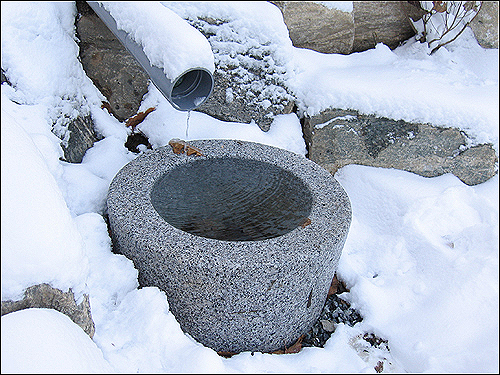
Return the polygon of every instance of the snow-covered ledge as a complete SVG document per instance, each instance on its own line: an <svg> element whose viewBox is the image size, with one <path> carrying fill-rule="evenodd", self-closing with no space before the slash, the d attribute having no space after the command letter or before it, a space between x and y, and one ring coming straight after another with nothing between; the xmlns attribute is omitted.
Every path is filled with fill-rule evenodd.
<svg viewBox="0 0 500 375"><path fill-rule="evenodd" d="M107 202L110 225L116 249L132 260L139 271L139 281L142 286L157 286L167 294L170 308L184 331L203 344L217 351L233 352L254 351L270 352L291 345L313 325L322 309L346 239L351 220L351 208L349 198L341 186L326 170L303 156L281 149L257 143L231 140L204 140L189 142L189 152L175 153L173 147L167 146L143 154L125 166L115 177L110 186Z"/></svg>

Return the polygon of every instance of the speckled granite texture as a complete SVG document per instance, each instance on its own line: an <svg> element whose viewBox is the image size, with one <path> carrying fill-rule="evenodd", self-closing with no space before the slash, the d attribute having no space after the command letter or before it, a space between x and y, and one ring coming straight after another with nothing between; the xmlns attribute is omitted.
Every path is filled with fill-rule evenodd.
<svg viewBox="0 0 500 375"><path fill-rule="evenodd" d="M139 281L142 286L156 286L166 293L170 308L183 330L199 342L217 351L237 352L248 351L270 352L291 345L314 324L324 305L330 284L338 264L351 221L351 206L347 195L338 182L323 168L302 156L277 148L256 143L232 140L201 140L188 142L202 151L203 156L174 154L171 147L167 146L142 154L119 171L111 183L107 201L108 213L114 244L117 250L132 260L139 271ZM221 159L246 159L241 163L247 167L248 160L272 164L285 172L281 175L300 180L299 186L305 185L307 192L299 196L310 202L304 206L307 217L285 233L269 238L254 240L222 240L200 236L177 228L167 222L152 205L152 193L158 181L176 168L191 167L190 163L212 159L215 165ZM294 195L290 190L275 197L264 188L269 181L264 178L261 197L266 200L266 207L273 207L273 199L281 200ZM166 189L185 189L190 184L171 184ZM162 200L168 201L169 192L163 192ZM194 174L192 184L198 183ZM226 169L228 164L218 163ZM252 190L258 192L259 184ZM226 200L221 189L221 199ZM195 194L203 194L205 188Z"/></svg>

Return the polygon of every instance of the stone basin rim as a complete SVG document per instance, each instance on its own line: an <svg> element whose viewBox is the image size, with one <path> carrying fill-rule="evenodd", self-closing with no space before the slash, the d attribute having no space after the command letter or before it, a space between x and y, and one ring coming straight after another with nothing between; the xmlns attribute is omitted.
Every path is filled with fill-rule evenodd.
<svg viewBox="0 0 500 375"><path fill-rule="evenodd" d="M249 243L271 249L276 249L271 245L296 240L297 236L321 237L323 233L331 235L332 231L338 231L335 222L342 214L335 211L351 211L350 203L346 192L327 170L302 155L277 147L254 142L231 139L219 140L210 139L188 141L187 143L201 150L204 156L174 154L171 147L167 145L141 154L122 168L116 175L110 185L107 203L108 212L120 210L121 214L132 224L126 230L132 231L141 227L156 228L155 233L162 237L168 232L168 243L182 242L186 248L193 246L209 246L216 252L216 244L222 242L231 243L235 250L246 251ZM177 228L166 221L154 208L150 201L150 195L155 182L166 173L175 167L198 160L225 157L242 158L270 163L290 172L300 179L310 190L313 201L309 217L312 222L304 227L299 226L287 233L271 238L248 241L222 240L199 236ZM126 190L127 200L125 205L116 197ZM143 212L140 219L134 218L132 213L138 211ZM140 204L146 201L150 204Z"/></svg>

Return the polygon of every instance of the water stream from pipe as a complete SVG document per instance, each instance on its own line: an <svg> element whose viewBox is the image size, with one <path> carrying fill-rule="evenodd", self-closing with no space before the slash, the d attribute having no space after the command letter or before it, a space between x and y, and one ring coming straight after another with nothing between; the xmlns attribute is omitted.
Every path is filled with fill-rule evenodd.
<svg viewBox="0 0 500 375"><path fill-rule="evenodd" d="M188 138L189 122L191 112L190 109L187 113L186 122L186 132L185 137L186 135L186 140L188 140L189 136Z"/></svg>

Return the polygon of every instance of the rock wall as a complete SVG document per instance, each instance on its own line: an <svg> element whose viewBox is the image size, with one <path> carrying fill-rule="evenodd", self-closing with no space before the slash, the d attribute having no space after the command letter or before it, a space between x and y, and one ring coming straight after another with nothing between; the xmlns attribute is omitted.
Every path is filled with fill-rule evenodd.
<svg viewBox="0 0 500 375"><path fill-rule="evenodd" d="M426 176L434 176L445 173L454 173L466 183L472 185L483 182L496 173L496 157L491 145L478 145L469 149L467 135L455 129L442 129L423 124L412 124L362 115L356 112L330 109L313 118L302 119L310 157L333 173L343 165L354 163L407 170ZM221 120L248 123L254 120L263 131L268 131L275 115L294 111L294 98L287 90L283 64L273 57L273 40L248 47L233 20L198 17L186 20L205 35L211 44L216 59L215 86L211 97L198 110ZM380 41L393 49L415 34L408 18L417 20L424 12L412 2L398 1L354 1L352 12L345 12L314 2L273 1L282 12L293 46L312 49L319 52L348 54L373 48ZM80 55L85 71L109 101L112 113L121 121L135 114L147 89L148 77L89 7L83 2L77 2L80 14L76 22L81 51ZM482 10L470 26L483 47L498 47L498 2L484 2ZM79 162L85 151L93 142L90 122L83 118L73 136L73 144L64 149L66 160ZM240 46L234 56L222 48L227 41ZM352 116L350 121L330 120L343 115ZM316 125L329 121L330 125L317 130Z"/></svg>
<svg viewBox="0 0 500 375"><path fill-rule="evenodd" d="M416 34L408 19L419 20L424 13L418 6L415 1L354 1L352 12L347 12L332 8L317 2L272 1L283 13L284 20L289 30L290 38L295 47L311 49L323 53L334 53L347 54L364 51L373 48L377 43L381 42L393 49ZM485 48L498 48L498 1L483 1L482 9L470 25L480 45Z"/></svg>

